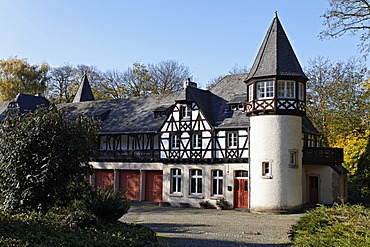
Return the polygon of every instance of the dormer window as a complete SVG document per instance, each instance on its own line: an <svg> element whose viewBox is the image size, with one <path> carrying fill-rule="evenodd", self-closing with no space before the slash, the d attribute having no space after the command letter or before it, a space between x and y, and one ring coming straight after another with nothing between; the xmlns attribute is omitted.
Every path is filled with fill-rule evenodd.
<svg viewBox="0 0 370 247"><path fill-rule="evenodd" d="M181 113L181 119L190 119L191 113L191 107L188 105L184 105L180 107Z"/></svg>
<svg viewBox="0 0 370 247"><path fill-rule="evenodd" d="M278 98L295 98L295 81L287 81L279 80L277 83L277 94Z"/></svg>
<svg viewBox="0 0 370 247"><path fill-rule="evenodd" d="M256 99L260 100L263 99L270 99L274 97L274 82L272 81L259 81L261 82L257 82L256 87L257 85Z"/></svg>

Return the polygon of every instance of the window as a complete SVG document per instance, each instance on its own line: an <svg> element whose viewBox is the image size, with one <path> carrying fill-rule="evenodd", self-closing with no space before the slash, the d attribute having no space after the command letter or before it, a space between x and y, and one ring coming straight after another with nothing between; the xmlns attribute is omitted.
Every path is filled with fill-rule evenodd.
<svg viewBox="0 0 370 247"><path fill-rule="evenodd" d="M277 84L277 94L278 98L295 98L295 81L278 81Z"/></svg>
<svg viewBox="0 0 370 247"><path fill-rule="evenodd" d="M299 81L298 88L298 99L302 101L304 101L304 84L300 82Z"/></svg>
<svg viewBox="0 0 370 247"><path fill-rule="evenodd" d="M193 134L192 137L192 145L193 149L200 149L202 147L202 143L201 134Z"/></svg>
<svg viewBox="0 0 370 247"><path fill-rule="evenodd" d="M248 178L248 171L242 170L238 170L240 171L235 171L235 178Z"/></svg>
<svg viewBox="0 0 370 247"><path fill-rule="evenodd" d="M181 111L181 119L190 119L191 114L191 110L190 106L186 105L184 105L180 107Z"/></svg>
<svg viewBox="0 0 370 247"><path fill-rule="evenodd" d="M274 82L272 81L260 81L262 82L257 82L257 88L256 99L266 99L273 98L274 96Z"/></svg>
<svg viewBox="0 0 370 247"><path fill-rule="evenodd" d="M236 148L237 146L237 133L235 132L228 132L227 135L227 147L230 148Z"/></svg>
<svg viewBox="0 0 370 247"><path fill-rule="evenodd" d="M180 147L180 135L176 134L172 135L171 136L171 148L174 149L179 149Z"/></svg>
<svg viewBox="0 0 370 247"><path fill-rule="evenodd" d="M248 86L248 100L249 102L253 100L253 97L254 85L252 84Z"/></svg>
<svg viewBox="0 0 370 247"><path fill-rule="evenodd" d="M181 191L181 182L182 178L181 173L181 169L175 168L173 169L171 169L171 194L176 193L180 193Z"/></svg>
<svg viewBox="0 0 370 247"><path fill-rule="evenodd" d="M213 170L212 173L212 195L215 196L219 196L223 195L223 171L221 170Z"/></svg>
<svg viewBox="0 0 370 247"><path fill-rule="evenodd" d="M294 168L298 168L297 152L297 150L289 150L290 160L289 167Z"/></svg>
<svg viewBox="0 0 370 247"><path fill-rule="evenodd" d="M265 178L272 178L271 173L271 165L269 161L266 161L262 162L262 177Z"/></svg>
<svg viewBox="0 0 370 247"><path fill-rule="evenodd" d="M198 169L192 169L194 170L190 170L190 194L195 194L195 195L203 193L202 192L202 170Z"/></svg>

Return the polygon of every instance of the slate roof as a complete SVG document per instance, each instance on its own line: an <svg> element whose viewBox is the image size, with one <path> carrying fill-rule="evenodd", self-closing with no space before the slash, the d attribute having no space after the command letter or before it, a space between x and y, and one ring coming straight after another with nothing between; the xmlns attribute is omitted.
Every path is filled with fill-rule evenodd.
<svg viewBox="0 0 370 247"><path fill-rule="evenodd" d="M293 49L281 24L277 16L277 14L269 28L262 44L252 67L249 76L245 79L247 81L253 78L258 78L276 76L292 76L301 77L306 80L308 80L301 67Z"/></svg>
<svg viewBox="0 0 370 247"><path fill-rule="evenodd" d="M83 78L83 82L81 83L75 96L73 100L73 102L93 101L95 100L91 89L90 84L86 75L86 73Z"/></svg>
<svg viewBox="0 0 370 247"><path fill-rule="evenodd" d="M106 114L102 120L102 126L101 133L105 134L112 133L152 133L158 131L165 118L154 118L154 112L160 105L162 109L166 107L170 108L174 104L177 99L182 98L183 94L180 93L176 94L169 94L119 99L115 99L95 101L89 101L64 104L60 106L65 112L67 116L73 119L80 115L84 115L88 117L96 116L100 118L102 114Z"/></svg>
<svg viewBox="0 0 370 247"><path fill-rule="evenodd" d="M6 115L7 111L11 110L20 113L24 113L28 111L34 112L39 106L43 106L48 107L50 104L48 100L44 97L39 95L33 96L35 95L19 94L13 99L14 100L4 102L0 102L0 121L4 119Z"/></svg>

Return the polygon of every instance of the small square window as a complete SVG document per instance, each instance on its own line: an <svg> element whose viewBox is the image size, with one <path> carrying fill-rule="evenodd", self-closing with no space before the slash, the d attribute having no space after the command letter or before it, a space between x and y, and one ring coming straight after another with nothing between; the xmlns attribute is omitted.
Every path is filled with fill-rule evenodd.
<svg viewBox="0 0 370 247"><path fill-rule="evenodd" d="M266 161L262 162L262 177L265 178L272 178L271 167L271 163L269 161Z"/></svg>
<svg viewBox="0 0 370 247"><path fill-rule="evenodd" d="M297 150L289 150L289 167L292 168L298 168L298 155Z"/></svg>

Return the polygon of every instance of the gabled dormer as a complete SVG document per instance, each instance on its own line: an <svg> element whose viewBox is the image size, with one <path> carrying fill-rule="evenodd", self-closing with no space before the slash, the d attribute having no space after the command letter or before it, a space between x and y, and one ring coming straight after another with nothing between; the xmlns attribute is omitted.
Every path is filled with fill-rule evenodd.
<svg viewBox="0 0 370 247"><path fill-rule="evenodd" d="M247 85L247 107L246 111L248 115L265 114L274 114L305 115L306 83L308 79L304 73L284 30L276 14L269 28L255 60L251 70L245 81Z"/></svg>
<svg viewBox="0 0 370 247"><path fill-rule="evenodd" d="M77 92L73 100L73 103L87 101L93 101L95 100L91 89L90 84L87 77L86 72L83 77L83 80L79 87Z"/></svg>

